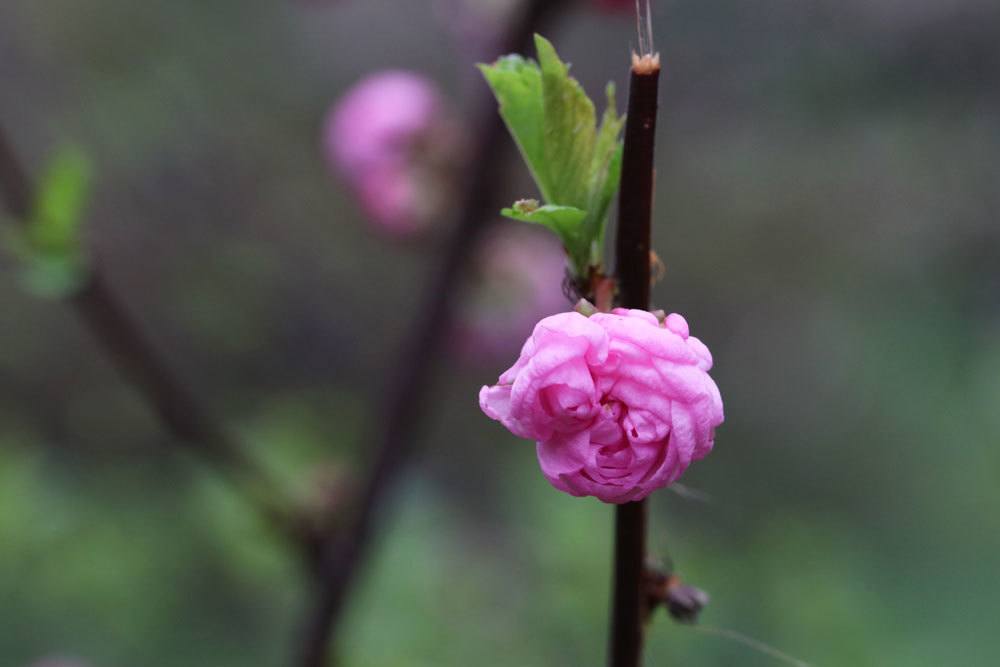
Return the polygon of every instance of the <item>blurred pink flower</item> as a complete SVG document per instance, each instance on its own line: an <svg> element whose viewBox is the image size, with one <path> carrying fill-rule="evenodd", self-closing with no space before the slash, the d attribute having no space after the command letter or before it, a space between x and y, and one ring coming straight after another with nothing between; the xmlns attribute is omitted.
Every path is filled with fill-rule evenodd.
<svg viewBox="0 0 1000 667"><path fill-rule="evenodd" d="M558 241L550 234L527 226L506 224L497 226L481 243L475 261L471 284L460 304L453 347L462 358L470 361L491 363L515 353L536 322L543 317L565 310L568 304L561 287L566 273L566 256Z"/></svg>
<svg viewBox="0 0 1000 667"><path fill-rule="evenodd" d="M324 148L328 161L344 178L370 220L383 231L396 235L407 235L423 230L439 215L450 192L443 163L453 164L456 147L444 100L434 83L418 73L391 70L370 75L351 88L331 109L325 122L323 137Z"/></svg>
<svg viewBox="0 0 1000 667"><path fill-rule="evenodd" d="M723 406L717 386L707 372L712 366L712 356L702 341L690 336L685 318L673 313L661 324L653 314L638 310L615 309L612 313L597 313L588 318L576 312L562 313L543 319L536 326L514 366L500 376L498 385L482 388L479 399L482 410L518 436L535 440L542 472L554 487L575 496L593 496L610 504L642 499L654 490L674 482L692 462L707 455L713 446L715 429L723 420Z"/></svg>

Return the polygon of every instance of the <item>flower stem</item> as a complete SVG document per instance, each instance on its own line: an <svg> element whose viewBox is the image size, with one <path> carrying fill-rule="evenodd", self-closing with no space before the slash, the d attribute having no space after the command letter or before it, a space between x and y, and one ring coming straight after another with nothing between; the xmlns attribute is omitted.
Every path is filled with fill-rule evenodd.
<svg viewBox="0 0 1000 667"><path fill-rule="evenodd" d="M635 667L640 665L643 639L643 597L641 593L646 545L646 525L647 511L646 500L616 505L615 526L614 582L613 612L611 622L611 638L609 652L609 664L613 667Z"/></svg>
<svg viewBox="0 0 1000 667"><path fill-rule="evenodd" d="M658 81L660 69L658 56L633 57L621 179L616 250L616 269L619 291L619 303L622 307L648 309L650 296L651 218L654 173L653 164L657 106Z"/></svg>
<svg viewBox="0 0 1000 667"><path fill-rule="evenodd" d="M625 133L616 248L616 268L619 306L648 310L650 298L650 255L651 217L653 194L653 164L659 70L659 55L647 54L641 57L633 56L627 121ZM609 649L609 667L638 667L641 663L645 598L643 591L647 525L647 508L645 500L616 506L614 566L614 584Z"/></svg>

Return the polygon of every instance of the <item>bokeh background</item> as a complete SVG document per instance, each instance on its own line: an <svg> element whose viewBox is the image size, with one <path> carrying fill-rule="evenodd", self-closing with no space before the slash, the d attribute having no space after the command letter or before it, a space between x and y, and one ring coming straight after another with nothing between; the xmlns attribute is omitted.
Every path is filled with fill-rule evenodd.
<svg viewBox="0 0 1000 667"><path fill-rule="evenodd" d="M999 664L1000 506L1000 8L993 0L673 1L656 3L655 33L664 61L655 244L668 270L654 292L658 306L682 312L713 350L727 414L714 454L688 471L683 484L709 497L699 502L665 490L653 498L651 537L653 550L713 597L702 623L747 633L816 665L944 666ZM328 107L359 77L383 67L407 67L436 79L461 118L483 86L472 70L477 34L446 2L222 0L5 0L0 6L0 123L36 173L64 141L79 144L95 165L95 197L88 216L89 244L158 347L191 386L292 490L306 497L323 478L349 478L368 458L360 435L371 420L426 275L440 259L442 231L419 240L389 239L373 230L324 160L319 133ZM169 447L155 419L66 307L25 293L10 255L1 256L0 296L0 666L20 667L60 655L91 667L288 665L307 586L294 556L202 463ZM531 447L480 414L475 394L514 358L453 354L418 390L430 396L414 457L394 495L345 622L346 665L598 665L603 661L610 574L611 508L554 492L540 476ZM628 49L635 35L629 14L603 13L581 1L546 30L591 95L612 78L624 89ZM775 660L660 615L649 633L648 664L766 666ZM533 194L522 166L509 159L507 199Z"/></svg>

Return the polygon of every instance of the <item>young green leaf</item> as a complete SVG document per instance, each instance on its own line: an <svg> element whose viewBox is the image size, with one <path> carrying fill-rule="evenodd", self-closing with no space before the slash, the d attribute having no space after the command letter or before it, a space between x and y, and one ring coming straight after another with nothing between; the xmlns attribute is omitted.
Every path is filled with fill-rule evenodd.
<svg viewBox="0 0 1000 667"><path fill-rule="evenodd" d="M522 201L512 207L503 209L500 214L511 219L544 226L554 232L560 239L568 255L575 272L579 275L583 274L589 264L590 254L590 241L583 233L585 228L582 224L588 213L577 208L567 206L545 205L540 207L524 206Z"/></svg>
<svg viewBox="0 0 1000 667"><path fill-rule="evenodd" d="M544 152L546 164L552 166L549 170L549 187L556 203L584 208L589 204L590 183L589 178L595 143L596 113L593 104L577 81L569 76L569 66L561 61L551 43L537 34L535 40L543 82L543 104Z"/></svg>
<svg viewBox="0 0 1000 667"><path fill-rule="evenodd" d="M598 128L594 105L576 80L569 75L569 66L560 60L552 44L543 37L535 35L538 63L515 55L503 57L492 65L479 65L500 104L500 112L531 172L546 205L529 209L520 204L502 212L506 217L546 226L559 236L570 258L573 270L579 276L586 276L590 267L600 265L603 254L603 241L610 204L617 189L620 175L622 144L620 138L625 119L617 114L613 83L606 88L607 106Z"/></svg>
<svg viewBox="0 0 1000 667"><path fill-rule="evenodd" d="M39 182L32 211L25 227L7 234L5 239L7 247L22 261L22 280L29 291L43 297L61 297L72 293L82 282L86 269L86 259L82 238L83 213L90 194L90 164L82 152L75 148L63 148L57 154Z"/></svg>
<svg viewBox="0 0 1000 667"><path fill-rule="evenodd" d="M90 163L78 148L68 147L59 151L40 182L28 234L32 244L38 250L44 252L73 252L79 248L82 214L90 195Z"/></svg>
<svg viewBox="0 0 1000 667"><path fill-rule="evenodd" d="M587 232L595 242L595 247L603 247L604 234L610 205L619 185L623 147L619 138L624 127L625 115L617 115L616 92L614 83L610 81L606 88L606 106L596 138L593 158L590 168L590 192L591 198L587 208L593 214L588 221L592 226Z"/></svg>
<svg viewBox="0 0 1000 667"><path fill-rule="evenodd" d="M550 201L553 194L547 188L548 179L543 144L543 129L542 76L537 64L518 55L509 55L501 58L493 65L479 64L479 69L484 75L500 104L500 113L545 200Z"/></svg>

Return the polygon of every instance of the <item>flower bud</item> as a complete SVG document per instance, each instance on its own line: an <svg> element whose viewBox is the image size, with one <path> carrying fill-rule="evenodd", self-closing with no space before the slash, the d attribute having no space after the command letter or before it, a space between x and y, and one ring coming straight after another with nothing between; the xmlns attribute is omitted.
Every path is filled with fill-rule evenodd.
<svg viewBox="0 0 1000 667"><path fill-rule="evenodd" d="M581 298L574 307L574 311L588 317L598 312L596 306L586 299Z"/></svg>
<svg viewBox="0 0 1000 667"><path fill-rule="evenodd" d="M702 609L711 601L709 595L696 587L684 584L677 584L668 590L665 602L668 612L672 618L682 623L695 623Z"/></svg>

